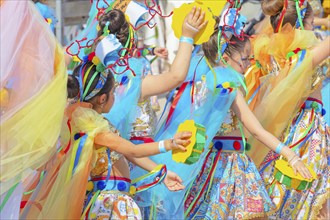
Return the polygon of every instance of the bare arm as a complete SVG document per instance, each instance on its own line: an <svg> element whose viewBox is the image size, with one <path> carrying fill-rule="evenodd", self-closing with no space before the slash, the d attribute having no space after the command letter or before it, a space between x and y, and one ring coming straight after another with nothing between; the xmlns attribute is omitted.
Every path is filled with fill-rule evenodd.
<svg viewBox="0 0 330 220"><path fill-rule="evenodd" d="M157 167L157 164L149 158L148 157L138 158L126 156L127 159L131 162L145 170L150 172L151 171Z"/></svg>
<svg viewBox="0 0 330 220"><path fill-rule="evenodd" d="M325 26L327 29L330 28L330 21L329 17L323 18L315 17L314 20L314 25L317 26Z"/></svg>
<svg viewBox="0 0 330 220"><path fill-rule="evenodd" d="M315 67L318 65L329 56L330 56L330 36L328 36L325 40L321 42L311 50L312 55L313 59L313 67Z"/></svg>
<svg viewBox="0 0 330 220"><path fill-rule="evenodd" d="M241 92L239 91L232 105L233 110L240 120L246 129L256 138L261 142L271 149L271 150L276 151L276 147L281 143L277 138L264 129L247 105ZM294 168L295 168L306 178L311 178L311 175L303 163L299 161ZM291 149L284 145L280 153L289 160L293 158L295 154Z"/></svg>
<svg viewBox="0 0 330 220"><path fill-rule="evenodd" d="M180 42L178 52L169 71L158 75L147 75L142 82L141 100L151 96L161 94L168 91L172 90L183 82L187 74L190 62L191 55L193 46L189 43L185 42ZM182 36L193 38L198 32L187 25L187 22L199 30L203 29L207 22L203 22L204 20L204 12L201 12L200 8L196 9L194 8L187 16L182 28Z"/></svg>
<svg viewBox="0 0 330 220"><path fill-rule="evenodd" d="M95 147L101 147L105 146L111 149L128 157L134 157L138 158L145 157L158 154L160 153L159 147L159 142L148 143L144 144L136 145L110 132L102 133L96 135L94 141ZM175 149L180 149L185 151L185 146L191 142L188 140L191 136L191 132L180 132L175 135L173 141L169 140L164 140L165 148L167 151Z"/></svg>

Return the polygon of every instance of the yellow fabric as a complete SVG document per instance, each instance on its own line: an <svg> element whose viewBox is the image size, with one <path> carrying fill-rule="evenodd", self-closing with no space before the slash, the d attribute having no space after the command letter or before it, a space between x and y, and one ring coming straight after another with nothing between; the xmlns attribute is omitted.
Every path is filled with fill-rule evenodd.
<svg viewBox="0 0 330 220"><path fill-rule="evenodd" d="M253 51L254 60L252 64L244 74L246 84L248 92L245 96L251 110L253 110L258 102L259 102L263 94L262 87L263 83L266 83L269 77L270 70L272 69L271 62L271 57L268 53L269 45L271 39L266 29L263 34L260 34L251 38L250 40Z"/></svg>
<svg viewBox="0 0 330 220"><path fill-rule="evenodd" d="M58 139L61 127L66 101L66 89L67 77L64 60L63 50L57 44L55 62L53 61L55 75L53 80L47 84L23 107L8 119L2 122L0 127L1 133L1 174L0 178L1 184L0 191L2 195L5 192L15 183L24 179L29 174L24 172L29 168L36 169L44 164L49 160L51 155L56 151L56 143Z"/></svg>
<svg viewBox="0 0 330 220"><path fill-rule="evenodd" d="M75 156L73 153L72 147L66 156L62 157L61 160L57 158L51 167L49 173L42 185L42 189L35 199L30 201L29 205L24 209L26 210L21 217L23 217L34 219L79 219L82 212L84 199L88 181L89 173L95 162L96 156L94 148L94 139L95 135L101 132L108 132L109 130L108 122L99 114L92 109L79 107L73 112L71 123L73 134L80 132L85 133L88 135L80 156L78 165L76 166L74 174L67 181L67 174L73 170L70 167L71 158ZM79 144L80 139L72 144L74 145ZM37 207L42 207L41 210Z"/></svg>
<svg viewBox="0 0 330 220"><path fill-rule="evenodd" d="M187 14L191 11L194 6L197 8L199 7L204 13L205 11L205 18L208 22L206 26L194 37L194 44L200 45L201 44L208 41L211 35L213 34L214 30L215 20L211 11L209 11L208 7L200 2L195 2L188 4L186 3L182 4L179 8L175 8L173 12L172 23L172 28L174 32L174 35L178 38L180 38L182 34L182 25Z"/></svg>
<svg viewBox="0 0 330 220"><path fill-rule="evenodd" d="M315 172L312 167L313 166L306 166L311 174L312 176L312 178L310 179L305 178L299 174L298 172L296 176L293 169L288 162L283 159L280 159L275 161L275 168L277 168L280 172L289 177L292 179L296 179L300 181L304 181L311 182L316 179L317 179L317 176ZM299 181L299 183L298 186L300 183Z"/></svg>
<svg viewBox="0 0 330 220"><path fill-rule="evenodd" d="M287 54L292 51L298 48L303 49L308 49L318 44L319 41L317 39L313 31L309 31L294 29L289 25L285 25L280 33L274 34L274 35L271 39L269 45L268 53L274 57L280 65L282 67L283 67L288 64L285 58L286 58Z"/></svg>
<svg viewBox="0 0 330 220"><path fill-rule="evenodd" d="M312 68L312 57L308 50L317 43L317 39L312 31L305 31L293 29L289 26L285 26L280 33L274 34L269 41L268 53L276 60L280 67L280 70L263 85L261 89L263 95L255 105L253 112L265 129L274 135L279 138L286 127L301 105L311 92L312 75L314 74L314 70ZM247 153L254 161L258 165L262 162L269 150L259 142L252 136L248 137L250 144L254 147ZM299 66L295 68L295 63L291 63L285 58L288 52L298 49L296 48L307 49L305 57L303 61Z"/></svg>
<svg viewBox="0 0 330 220"><path fill-rule="evenodd" d="M196 136L197 128L195 124L194 120L187 120L185 121L179 125L177 132L189 131L193 134L191 138L190 139L190 144L186 146L186 151L179 150L172 150L172 159L177 162L180 163L184 163L190 156L192 154L193 148L196 142Z"/></svg>

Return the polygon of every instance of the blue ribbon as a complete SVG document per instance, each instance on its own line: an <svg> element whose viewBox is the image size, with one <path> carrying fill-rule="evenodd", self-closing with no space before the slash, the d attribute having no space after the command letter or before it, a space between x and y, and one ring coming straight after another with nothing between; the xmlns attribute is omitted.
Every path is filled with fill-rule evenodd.
<svg viewBox="0 0 330 220"><path fill-rule="evenodd" d="M86 134L80 138L80 140L79 145L77 150L75 159L74 163L73 172L72 170L72 175L74 174L76 167L78 164L81 154L82 149L85 144L86 140L88 135Z"/></svg>

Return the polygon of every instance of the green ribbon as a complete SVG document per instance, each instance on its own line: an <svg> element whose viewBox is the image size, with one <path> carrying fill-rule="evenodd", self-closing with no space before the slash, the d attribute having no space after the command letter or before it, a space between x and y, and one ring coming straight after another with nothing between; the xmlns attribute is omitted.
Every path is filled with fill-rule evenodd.
<svg viewBox="0 0 330 220"><path fill-rule="evenodd" d="M299 1L297 0L295 0L296 8L297 13L299 22L300 24L301 29L304 30L303 21L302 22L301 11L299 5Z"/></svg>
<svg viewBox="0 0 330 220"><path fill-rule="evenodd" d="M17 187L20 182L17 183L10 188L5 197L0 206L0 211L1 213L3 209L6 204L13 193Z"/></svg>

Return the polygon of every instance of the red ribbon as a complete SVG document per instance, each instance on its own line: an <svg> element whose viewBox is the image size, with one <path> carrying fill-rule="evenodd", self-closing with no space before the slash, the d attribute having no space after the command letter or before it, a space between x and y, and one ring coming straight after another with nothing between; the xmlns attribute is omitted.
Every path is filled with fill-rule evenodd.
<svg viewBox="0 0 330 220"><path fill-rule="evenodd" d="M168 116L166 120L165 126L167 126L169 122L172 117L177 104L181 97L187 86L190 82L184 82L181 86L178 92L174 98L174 99L170 108Z"/></svg>
<svg viewBox="0 0 330 220"><path fill-rule="evenodd" d="M279 21L276 28L275 33L279 33L278 32L283 23L284 18L288 5L288 0L284 0L284 6L282 11L281 14Z"/></svg>
<svg viewBox="0 0 330 220"><path fill-rule="evenodd" d="M152 143L155 141L150 137L131 137L130 140L143 141L145 143Z"/></svg>

